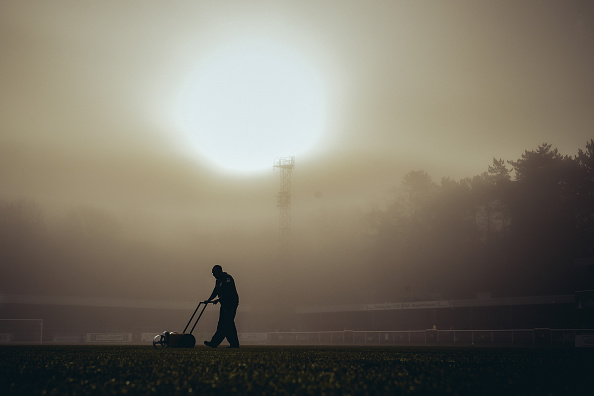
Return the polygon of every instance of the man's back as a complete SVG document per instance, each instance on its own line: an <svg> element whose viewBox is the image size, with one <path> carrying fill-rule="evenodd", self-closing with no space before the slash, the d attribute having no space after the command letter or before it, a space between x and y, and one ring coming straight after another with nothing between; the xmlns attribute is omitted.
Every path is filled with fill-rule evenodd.
<svg viewBox="0 0 594 396"><path fill-rule="evenodd" d="M223 272L220 277L217 281L218 294L221 305L239 305L239 298L233 277L227 273Z"/></svg>

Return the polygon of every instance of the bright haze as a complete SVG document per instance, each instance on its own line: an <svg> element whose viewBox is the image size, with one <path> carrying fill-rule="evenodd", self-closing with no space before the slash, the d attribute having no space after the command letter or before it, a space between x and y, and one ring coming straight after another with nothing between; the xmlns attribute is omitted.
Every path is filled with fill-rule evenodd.
<svg viewBox="0 0 594 396"><path fill-rule="evenodd" d="M485 171L495 157L510 161L545 142L572 156L594 135L594 8L591 1L314 1L222 1L4 1L0 3L0 199L3 204L23 202L42 212L44 230L53 238L68 241L66 227L82 238L93 226L117 248L99 249L93 254L79 243L54 243L56 255L33 258L10 270L13 281L3 283L1 293L194 300L209 295L212 286L211 267L218 262L235 277L244 304L270 303L284 293L301 303L372 300L373 293L358 284L367 274L364 252L357 251L359 217L374 206L384 205L388 194L408 171L424 170L434 179L471 177ZM292 178L291 227L293 259L289 270L278 259L279 210L276 205L280 171L272 169L275 159L296 156Z"/></svg>

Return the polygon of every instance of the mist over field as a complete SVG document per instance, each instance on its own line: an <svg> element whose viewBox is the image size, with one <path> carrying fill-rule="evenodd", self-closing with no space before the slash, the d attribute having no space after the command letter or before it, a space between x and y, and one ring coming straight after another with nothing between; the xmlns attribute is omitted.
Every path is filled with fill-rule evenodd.
<svg viewBox="0 0 594 396"><path fill-rule="evenodd" d="M588 1L345 3L341 1L302 2L229 2L183 1L171 4L149 1L107 2L63 1L2 2L0 9L0 233L0 296L21 296L120 299L195 302L208 297L214 284L210 268L218 263L235 278L243 310L284 310L299 306L511 296L567 294L593 285L594 183L593 173L594 11ZM289 260L280 251L278 193L282 186L275 159L295 155L291 184Z"/></svg>
<svg viewBox="0 0 594 396"><path fill-rule="evenodd" d="M594 140L576 155L567 157L545 143L514 161L494 160L483 174L457 181L446 177L437 183L423 170L407 172L399 184L384 186L385 199L367 203L343 202L316 190L309 198L299 190L302 183L295 182L289 260L281 254L274 194L261 200L270 206L234 216L227 213L202 214L203 218L158 211L119 212L109 207L77 206L61 211L46 208L43 201L22 200L4 201L1 206L2 262L11 264L4 267L1 288L5 294L122 298L174 301L197 301L208 297L213 284L209 269L218 262L236 278L242 303L253 309L293 308L298 305L332 304L472 298L481 293L497 296L567 294L588 286L592 280L592 239Z"/></svg>

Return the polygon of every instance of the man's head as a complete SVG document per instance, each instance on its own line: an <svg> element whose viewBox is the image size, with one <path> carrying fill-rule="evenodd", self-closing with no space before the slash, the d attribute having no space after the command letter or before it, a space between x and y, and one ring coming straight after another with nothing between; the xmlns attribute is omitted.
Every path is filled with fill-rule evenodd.
<svg viewBox="0 0 594 396"><path fill-rule="evenodd" d="M217 264L212 269L212 273L215 278L217 278L223 273L222 268L221 266Z"/></svg>

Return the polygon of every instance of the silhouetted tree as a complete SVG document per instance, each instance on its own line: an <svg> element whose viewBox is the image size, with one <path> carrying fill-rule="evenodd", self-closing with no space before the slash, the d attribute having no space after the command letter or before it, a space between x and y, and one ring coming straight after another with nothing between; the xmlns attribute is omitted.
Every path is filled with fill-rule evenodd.
<svg viewBox="0 0 594 396"><path fill-rule="evenodd" d="M40 207L32 201L22 200L0 203L0 261L2 265L2 274L0 278L0 285L4 291L18 291L19 285L36 284L38 270L45 257L46 248L45 225L42 211Z"/></svg>
<svg viewBox="0 0 594 396"><path fill-rule="evenodd" d="M376 209L368 214L368 225L376 243L376 260L384 277L381 282L385 291L384 296L419 298L423 295L428 296L431 291L454 297L468 296L480 291L491 291L496 295L516 295L569 293L587 283L573 264L576 258L594 257L594 139L574 158L562 155L549 144L540 145L536 150L526 151L517 161L506 161L512 168L508 168L503 159L494 159L487 171L477 176L457 182L445 177L438 187L425 171L415 171L405 175L394 199L385 211Z"/></svg>
<svg viewBox="0 0 594 396"><path fill-rule="evenodd" d="M43 231L43 219L42 210L34 202L23 200L9 202L0 204L0 235L2 243L5 248L22 248L25 244L30 243L34 239L38 239L41 235Z"/></svg>
<svg viewBox="0 0 594 396"><path fill-rule="evenodd" d="M591 139L586 145L586 150L579 149L576 159L579 174L576 189L576 194L575 207L577 232L576 253L576 257L590 258L594 258L594 139Z"/></svg>
<svg viewBox="0 0 594 396"><path fill-rule="evenodd" d="M571 158L560 154L557 149L552 149L551 144L543 144L533 151L526 151L519 160L510 162L514 169L516 181L514 185L513 195L509 202L512 219L510 249L514 256L515 272L511 278L515 283L510 282L511 291L519 293L521 289L531 290L535 293L558 292L566 287L567 276L571 269L573 252L572 246L575 230L573 215L573 207L575 195L575 184L576 164Z"/></svg>
<svg viewBox="0 0 594 396"><path fill-rule="evenodd" d="M120 226L116 218L104 210L88 206L82 206L71 210L63 217L62 226L62 230L72 238L78 239L79 244L81 241L92 242L97 242L115 239L119 234L120 230Z"/></svg>
<svg viewBox="0 0 594 396"><path fill-rule="evenodd" d="M477 217L477 221L484 233L484 237L487 241L494 232L505 231L509 225L510 221L509 209L507 204L510 194L511 181L510 170L505 166L505 162L501 159L498 160L494 158L493 164L488 167L488 171L479 176L474 178L472 188L474 195L478 197Z"/></svg>

